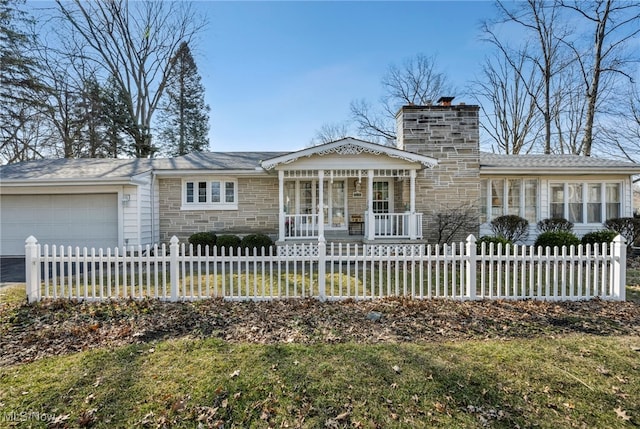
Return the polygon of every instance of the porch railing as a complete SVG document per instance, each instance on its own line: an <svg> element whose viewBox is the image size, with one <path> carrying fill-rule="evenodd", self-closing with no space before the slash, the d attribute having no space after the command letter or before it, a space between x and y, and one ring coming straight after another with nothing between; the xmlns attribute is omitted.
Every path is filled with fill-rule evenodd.
<svg viewBox="0 0 640 429"><path fill-rule="evenodd" d="M318 214L285 214L285 238L318 238Z"/></svg>
<svg viewBox="0 0 640 429"><path fill-rule="evenodd" d="M422 238L422 213L412 213L408 212L400 213L373 213L365 212L366 223L365 224L366 238L370 239L391 238L400 238L413 239Z"/></svg>

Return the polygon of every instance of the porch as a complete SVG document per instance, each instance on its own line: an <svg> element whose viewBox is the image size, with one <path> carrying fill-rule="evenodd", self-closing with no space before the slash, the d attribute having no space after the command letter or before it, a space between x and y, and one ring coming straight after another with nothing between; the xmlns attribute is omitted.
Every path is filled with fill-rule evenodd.
<svg viewBox="0 0 640 429"><path fill-rule="evenodd" d="M416 169L402 169L382 170L378 169L358 170L344 170L279 170L279 242L327 240L326 239L367 242L377 240L416 240L422 238L422 222L423 214L415 211L415 189Z"/></svg>

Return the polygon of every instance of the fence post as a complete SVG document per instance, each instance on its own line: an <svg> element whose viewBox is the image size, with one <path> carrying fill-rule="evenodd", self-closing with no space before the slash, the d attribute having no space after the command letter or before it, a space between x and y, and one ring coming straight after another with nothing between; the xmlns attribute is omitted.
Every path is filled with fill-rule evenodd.
<svg viewBox="0 0 640 429"><path fill-rule="evenodd" d="M476 300L476 270L477 254L476 239L474 235L470 234L466 240L466 247L465 251L466 261L466 298L472 300Z"/></svg>
<svg viewBox="0 0 640 429"><path fill-rule="evenodd" d="M26 290L28 303L36 302L40 300L40 284L39 266L40 266L37 242L36 238L34 236L30 236L26 239L25 246L25 272Z"/></svg>
<svg viewBox="0 0 640 429"><path fill-rule="evenodd" d="M612 293L615 299L622 301L626 301L626 253L627 249L626 245L626 241L620 234L614 238L612 245L613 245L613 258L611 266L612 274L611 272L612 284Z"/></svg>
<svg viewBox="0 0 640 429"><path fill-rule="evenodd" d="M326 241L324 237L320 237L318 241L318 281L319 299L324 302L326 298Z"/></svg>
<svg viewBox="0 0 640 429"><path fill-rule="evenodd" d="M175 303L178 299L179 279L178 273L179 273L178 259L179 249L179 239L174 235L170 240L170 275L171 295L170 300Z"/></svg>

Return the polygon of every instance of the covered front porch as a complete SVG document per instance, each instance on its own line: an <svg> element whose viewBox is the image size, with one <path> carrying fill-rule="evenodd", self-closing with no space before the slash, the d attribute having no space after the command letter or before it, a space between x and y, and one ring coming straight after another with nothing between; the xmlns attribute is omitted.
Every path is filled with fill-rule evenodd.
<svg viewBox="0 0 640 429"><path fill-rule="evenodd" d="M301 151L264 162L263 166L274 168L277 172L279 196L278 241L283 242L289 241L338 239L371 241L378 240L416 240L422 238L422 213L416 211L416 176L423 167L434 165L435 161L430 158L367 142L351 139L344 139L339 141Z"/></svg>
<svg viewBox="0 0 640 429"><path fill-rule="evenodd" d="M279 171L279 204L279 241L302 239L304 240L325 238L360 237L366 240L387 239L422 239L422 214L415 211L415 170L391 170L383 171L370 169L368 170L323 170L301 171L295 170Z"/></svg>

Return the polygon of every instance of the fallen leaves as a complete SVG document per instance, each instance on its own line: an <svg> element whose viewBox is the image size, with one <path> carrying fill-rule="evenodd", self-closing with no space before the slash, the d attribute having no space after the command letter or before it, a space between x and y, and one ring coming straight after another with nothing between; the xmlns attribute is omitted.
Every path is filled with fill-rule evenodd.
<svg viewBox="0 0 640 429"><path fill-rule="evenodd" d="M231 342L247 342L264 344L287 343L334 343L353 342L362 343L431 341L447 341L461 339L510 339L543 335L548 337L574 333L640 335L640 304L633 302L609 302L598 300L576 302L496 301L461 302L440 299L424 300L390 298L368 301L321 302L313 299L299 300L277 300L269 302L229 302L217 299L194 302L170 303L153 300L94 303L81 303L63 300L42 302L35 305L17 305L0 308L0 366L32 361L42 357L69 353L89 349L183 337L216 337ZM145 353L155 353L151 346Z"/></svg>
<svg viewBox="0 0 640 429"><path fill-rule="evenodd" d="M631 416L628 415L627 412L620 407L619 407L614 410L618 418L622 419L624 421L629 421L631 420Z"/></svg>

